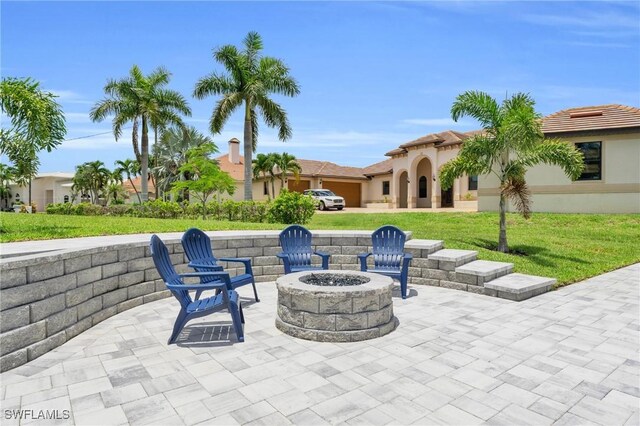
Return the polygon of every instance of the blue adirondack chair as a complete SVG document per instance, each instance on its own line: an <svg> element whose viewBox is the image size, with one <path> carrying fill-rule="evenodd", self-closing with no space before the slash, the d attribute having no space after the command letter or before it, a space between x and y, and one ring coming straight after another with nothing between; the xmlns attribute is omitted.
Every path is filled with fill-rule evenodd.
<svg viewBox="0 0 640 426"><path fill-rule="evenodd" d="M372 233L372 253L364 253L358 255L361 267L361 271L377 273L391 277L400 280L402 298L406 300L407 291L408 270L412 255L404 252L404 246L406 239L406 234L395 226L387 225L378 229ZM368 256L373 256L373 261L374 265L372 269L368 269L367 260Z"/></svg>
<svg viewBox="0 0 640 426"><path fill-rule="evenodd" d="M284 266L285 274L296 272L311 270L327 270L329 266L329 262L330 254L312 250L312 235L310 231L299 225L291 225L282 231L279 236L282 252L277 254L278 258L282 259ZM311 261L313 255L317 255L321 257L322 261L322 266L312 266Z"/></svg>
<svg viewBox="0 0 640 426"><path fill-rule="evenodd" d="M231 290L248 284L252 284L256 303L259 302L254 276L252 271L251 260L247 258L217 258L213 255L210 238L202 231L196 228L191 228L185 232L181 240L186 255L189 260L188 266L194 268L197 272L218 271L223 271L222 266L218 264L218 261L232 262L244 264L245 269L244 273L231 278ZM220 282L221 278L218 276L203 276L200 283ZM198 300L202 291L195 293Z"/></svg>
<svg viewBox="0 0 640 426"><path fill-rule="evenodd" d="M244 317L238 293L231 289L231 280L228 273L220 271L197 272L178 274L173 266L166 246L157 235L152 235L150 245L152 257L158 272L167 287L180 304L181 308L173 328L168 344L174 343L180 332L189 320L207 315L222 310L226 310L230 313L235 331L239 342L244 342L244 333L243 329ZM220 281L203 284L188 285L183 282L183 277L218 277ZM200 291L206 289L220 290L215 296L198 300L193 300L188 291Z"/></svg>

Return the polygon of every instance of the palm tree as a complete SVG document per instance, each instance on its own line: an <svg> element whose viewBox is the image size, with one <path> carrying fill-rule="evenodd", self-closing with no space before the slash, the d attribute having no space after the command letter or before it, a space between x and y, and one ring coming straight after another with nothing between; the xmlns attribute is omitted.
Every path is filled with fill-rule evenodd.
<svg viewBox="0 0 640 426"><path fill-rule="evenodd" d="M102 161L93 161L84 163L76 167L76 172L74 176L72 190L82 192L87 191L91 193L93 204L97 204L101 194L103 194L105 188L113 177L112 172L107 169Z"/></svg>
<svg viewBox="0 0 640 426"><path fill-rule="evenodd" d="M16 172L14 168L5 164L0 163L0 202L2 208L7 207L9 198L11 198L12 194L9 185L10 182L15 180L15 174Z"/></svg>
<svg viewBox="0 0 640 426"><path fill-rule="evenodd" d="M108 81L104 88L107 98L100 101L93 107L90 113L90 118L94 121L102 121L108 116L113 115L112 126L116 140L121 136L124 123L133 122L132 140L137 159L140 163L141 173L141 201L148 200L149 126L157 126L169 123L180 126L184 125L180 114L190 116L191 112L184 97L176 91L163 88L169 83L170 73L160 66L148 75L144 75L138 66L134 64L127 78ZM141 122L142 132L140 150L137 149L137 121Z"/></svg>
<svg viewBox="0 0 640 426"><path fill-rule="evenodd" d="M253 167L253 175L254 179L258 179L262 177L266 180L269 175L271 178L272 189L271 193L275 198L275 194L273 189L274 171L275 164L274 159L274 154L265 154L259 153L253 161L252 159ZM271 198L271 195L268 194L268 197Z"/></svg>
<svg viewBox="0 0 640 426"><path fill-rule="evenodd" d="M289 172L291 172L296 180L299 180L299 175L302 169L295 156L284 152L279 157L277 164L280 171L281 185L281 190L283 189L285 184L285 180Z"/></svg>
<svg viewBox="0 0 640 426"><path fill-rule="evenodd" d="M123 160L117 160L115 163L116 168L114 172L120 175L125 174L127 179L132 187L137 196L139 204L141 201L140 195L135 186L132 177L135 178L140 174L140 164L135 160L129 159Z"/></svg>
<svg viewBox="0 0 640 426"><path fill-rule="evenodd" d="M240 51L233 45L226 45L214 50L213 55L215 60L222 64L228 74L213 73L198 80L193 93L194 97L201 99L211 95L223 95L214 108L210 121L210 129L212 133L219 133L233 112L242 105L244 111L244 200L252 200L252 155L257 146L258 128L258 112L269 127L278 128L279 139L286 142L291 136L292 132L284 108L268 97L273 93L292 97L300 93L298 83L289 74L289 69L281 60L260 55L263 45L260 35L250 31L243 41L244 50Z"/></svg>
<svg viewBox="0 0 640 426"><path fill-rule="evenodd" d="M470 116L478 120L484 131L465 140L458 156L447 163L441 169L440 178L443 189L449 189L453 184L455 179L465 175L494 174L500 181L500 225L498 251L506 253L508 249L506 230L506 218L507 200L511 200L517 209L525 218L529 218L531 205L530 193L525 180L526 168L542 163L560 166L568 177L574 180L579 177L583 169L583 156L574 146L557 139L546 139L541 128L541 116L534 110L535 102L528 94L518 93L500 104L487 93L475 91L468 91L458 96L451 109L452 118L456 121L461 117Z"/></svg>
<svg viewBox="0 0 640 426"><path fill-rule="evenodd" d="M154 172L160 179L157 184L165 191L177 180L184 180L189 178L179 171L181 167L187 162L187 154L190 149L201 146L205 144L210 144L214 152L218 153L218 148L209 137L204 135L194 127L191 126L184 129L176 127L163 131L160 140L154 147L154 155L157 159L157 164Z"/></svg>

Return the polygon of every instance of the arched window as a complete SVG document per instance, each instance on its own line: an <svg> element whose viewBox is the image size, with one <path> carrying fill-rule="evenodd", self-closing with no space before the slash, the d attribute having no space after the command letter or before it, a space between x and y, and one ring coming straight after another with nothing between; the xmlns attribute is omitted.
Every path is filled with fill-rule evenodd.
<svg viewBox="0 0 640 426"><path fill-rule="evenodd" d="M70 196L66 195L64 197L64 203L69 203L69 197Z"/></svg>
<svg viewBox="0 0 640 426"><path fill-rule="evenodd" d="M419 198L427 198L427 179L424 175L419 178Z"/></svg>

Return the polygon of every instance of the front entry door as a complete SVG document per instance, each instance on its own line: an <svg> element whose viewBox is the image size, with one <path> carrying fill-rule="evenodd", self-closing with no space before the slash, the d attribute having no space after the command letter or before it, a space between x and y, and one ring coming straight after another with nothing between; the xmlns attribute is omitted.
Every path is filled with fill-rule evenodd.
<svg viewBox="0 0 640 426"><path fill-rule="evenodd" d="M442 208L453 207L454 203L453 202L453 189L452 187L447 190L441 190L441 206Z"/></svg>

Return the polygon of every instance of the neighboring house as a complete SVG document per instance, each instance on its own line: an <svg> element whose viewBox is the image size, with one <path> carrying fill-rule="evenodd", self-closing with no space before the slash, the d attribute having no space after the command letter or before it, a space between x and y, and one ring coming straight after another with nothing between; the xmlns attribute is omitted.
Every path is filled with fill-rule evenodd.
<svg viewBox="0 0 640 426"><path fill-rule="evenodd" d="M584 153L585 169L581 177L576 182L567 178L559 167L543 165L533 167L526 173L526 180L532 194L532 211L545 212L578 213L640 213L640 109L632 107L613 104L566 109L547 116L543 120L543 130L547 138L558 138L573 144ZM491 176L482 176L479 183L479 211L494 211L498 210L499 188L498 180Z"/></svg>
<svg viewBox="0 0 640 426"><path fill-rule="evenodd" d="M38 211L43 211L47 204L68 202L72 201L71 191L72 181L75 173L53 172L51 173L41 173L31 181L31 202L35 203ZM9 200L9 207L13 204L19 201L29 204L29 186L20 186L12 182L9 186L12 196Z"/></svg>
<svg viewBox="0 0 640 426"><path fill-rule="evenodd" d="M141 177L139 176L132 179L133 187L131 183L126 177L123 180L122 185L128 197L125 201L126 204L139 203L137 194L140 194L141 184ZM148 179L148 200L155 200L155 187L152 179Z"/></svg>

